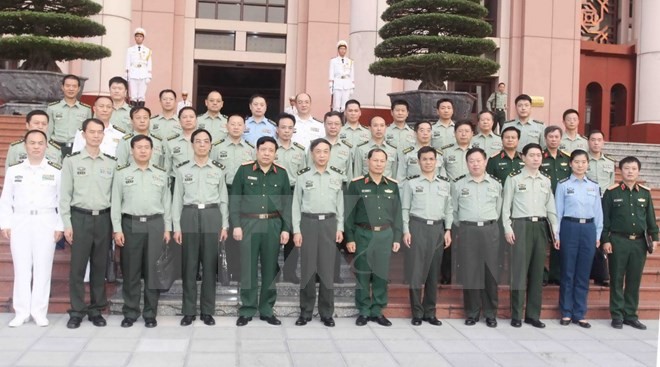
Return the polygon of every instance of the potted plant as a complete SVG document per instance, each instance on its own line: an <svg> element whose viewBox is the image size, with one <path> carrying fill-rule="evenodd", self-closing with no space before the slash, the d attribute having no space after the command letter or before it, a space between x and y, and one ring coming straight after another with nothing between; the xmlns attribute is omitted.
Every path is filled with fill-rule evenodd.
<svg viewBox="0 0 660 367"><path fill-rule="evenodd" d="M104 26L87 17L100 13L102 6L91 0L0 0L0 34L4 35L0 40L0 59L11 60L24 60L18 70L0 70L0 99L6 103L5 112L21 112L22 104L28 110L61 98L61 80L63 75L57 64L58 61L68 61L78 59L95 60L110 56L110 49L99 45L75 41L71 38L80 38L102 36L107 32Z"/></svg>
<svg viewBox="0 0 660 367"><path fill-rule="evenodd" d="M409 122L435 120L437 116L435 106L439 98L450 98L454 103L454 119L464 119L469 117L475 98L467 93L446 91L445 82L472 81L487 77L495 73L500 68L496 62L481 55L495 51L497 45L491 40L485 38L493 32L491 26L484 19L489 11L477 0L386 0L389 6L383 13L381 17L386 23L378 32L383 41L375 47L375 54L379 59L370 65L369 70L372 74L401 79L422 81L417 91L408 91L388 94L392 100L403 98L411 104Z"/></svg>

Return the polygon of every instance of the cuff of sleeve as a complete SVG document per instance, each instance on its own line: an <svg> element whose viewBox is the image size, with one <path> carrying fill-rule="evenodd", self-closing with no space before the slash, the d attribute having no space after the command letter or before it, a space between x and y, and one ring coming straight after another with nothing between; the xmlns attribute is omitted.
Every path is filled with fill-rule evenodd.
<svg viewBox="0 0 660 367"><path fill-rule="evenodd" d="M606 243L611 242L609 233L606 234L604 231L603 234L601 236L601 243Z"/></svg>
<svg viewBox="0 0 660 367"><path fill-rule="evenodd" d="M174 231L177 232L181 232L181 228L180 223L176 222L173 223Z"/></svg>
<svg viewBox="0 0 660 367"><path fill-rule="evenodd" d="M300 226L295 226L294 224L293 229L293 233L301 233Z"/></svg>

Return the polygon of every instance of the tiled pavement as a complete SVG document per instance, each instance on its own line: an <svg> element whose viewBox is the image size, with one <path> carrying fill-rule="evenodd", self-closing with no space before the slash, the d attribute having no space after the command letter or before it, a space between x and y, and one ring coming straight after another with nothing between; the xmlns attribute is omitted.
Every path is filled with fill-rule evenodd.
<svg viewBox="0 0 660 367"><path fill-rule="evenodd" d="M191 327L179 327L179 317L167 316L159 317L157 329L145 329L140 319L131 329L120 328L121 316L109 316L107 328L96 328L86 320L78 330L68 330L65 325L68 317L64 315L50 315L51 326L42 329L31 322L19 328L10 328L6 325L13 315L0 313L0 366L140 366L204 366L311 366L315 367L334 366L380 367L395 366L433 367L450 366L589 366L608 367L655 366L657 361L658 337L658 320L645 320L649 330L639 331L626 326L621 330L611 329L608 320L594 320L592 329L584 330L574 325L563 327L555 320L544 320L548 327L539 330L524 324L521 329L513 329L506 320L500 320L499 328L489 329L483 323L470 327L463 325L463 320L443 320L443 326L437 327L425 324L420 327L411 326L408 319L393 319L393 327L387 328L372 323L364 327L356 327L352 318L339 318L335 328L326 328L316 319L304 327L295 327L293 318L284 318L282 327L270 326L257 318L245 327L237 328L233 317L217 317L215 327L204 326L198 319Z"/></svg>

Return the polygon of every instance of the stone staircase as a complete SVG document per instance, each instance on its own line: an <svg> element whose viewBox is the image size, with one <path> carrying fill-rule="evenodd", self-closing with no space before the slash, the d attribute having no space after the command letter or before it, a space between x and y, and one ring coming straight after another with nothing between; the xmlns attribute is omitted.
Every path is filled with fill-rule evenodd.
<svg viewBox="0 0 660 367"><path fill-rule="evenodd" d="M640 174L641 180L645 181L645 185L654 188L660 188L660 145L649 144L629 143L606 142L604 151L618 162L626 156L635 156L640 160L642 168Z"/></svg>

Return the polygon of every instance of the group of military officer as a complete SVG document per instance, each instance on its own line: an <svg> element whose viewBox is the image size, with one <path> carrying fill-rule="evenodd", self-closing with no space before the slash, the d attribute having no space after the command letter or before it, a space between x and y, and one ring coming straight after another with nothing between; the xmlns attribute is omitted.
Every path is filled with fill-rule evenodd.
<svg viewBox="0 0 660 367"><path fill-rule="evenodd" d="M123 327L131 327L140 314L140 277L145 278L143 318L147 327L154 327L159 291L153 282L154 264L164 244L173 242L183 245L183 326L190 325L197 315L196 277L201 265L200 319L207 325L214 325L215 288L219 241L228 240L240 253L229 254L230 266L241 286L238 326L246 325L257 312L268 324L281 324L273 313L279 244L285 245L284 280L296 281L297 256L300 251L302 272L299 326L310 322L316 298L315 281L320 281L319 313L325 326L334 326L333 292L340 256L335 244L345 241L345 248L355 256L357 326L372 321L385 326L392 325L381 312L386 306L390 255L404 245L414 326L425 322L442 325L435 315L437 279L445 248L456 247L456 280L464 286L466 325L474 325L483 311L488 326L496 327L497 286L502 264L501 232L511 247L512 325L519 328L527 289L525 322L540 328L541 279L537 267L543 267L546 243L557 228L553 194L557 181L571 174L559 145L580 144L585 140L577 134L577 123L567 123L578 111L564 113L567 134L529 118L531 98L523 94L516 99L517 118L504 124L501 138L492 131L494 113L480 112L477 136L469 121L452 122L453 102L448 99L437 102L439 120L407 126L408 104L403 101L393 102L391 126L378 116L371 120L368 129L359 124L360 103L350 99L345 106L346 125L342 126L341 113L328 112L321 123L309 114L311 97L303 92L296 97L299 115L281 114L274 122L265 118L265 98L257 95L250 99L251 118L246 121L240 115L222 116L222 95L211 91L205 101L208 111L199 117L192 107L184 107L174 117L168 98L176 93L167 89L160 93L164 119L153 117L147 107L134 107L129 113L131 132L115 143L120 161L100 149L112 124L89 116L89 112L65 86L76 78L68 75L63 81L64 101L49 107L51 146L62 151L72 147L73 126L80 124L84 148L63 160L60 208L66 240L72 245L70 329L78 327L86 314L96 327L106 325L100 311L107 305L104 283L105 269L111 237L122 250L124 313ZM602 132L591 132L588 147L595 179L601 182L614 164L602 154ZM635 320L634 284L627 283L625 309L612 312L625 321ZM657 238L650 198L638 201L649 217L635 224ZM90 305L85 304L83 279L88 259L90 263ZM609 267L618 287L626 264L620 261ZM618 229L631 241L641 238L638 232ZM645 191L633 179L620 187ZM257 268L261 268L261 289L257 288ZM451 280L450 270L442 271L445 283ZM604 248L616 254L616 245ZM169 132L163 138L155 130Z"/></svg>

